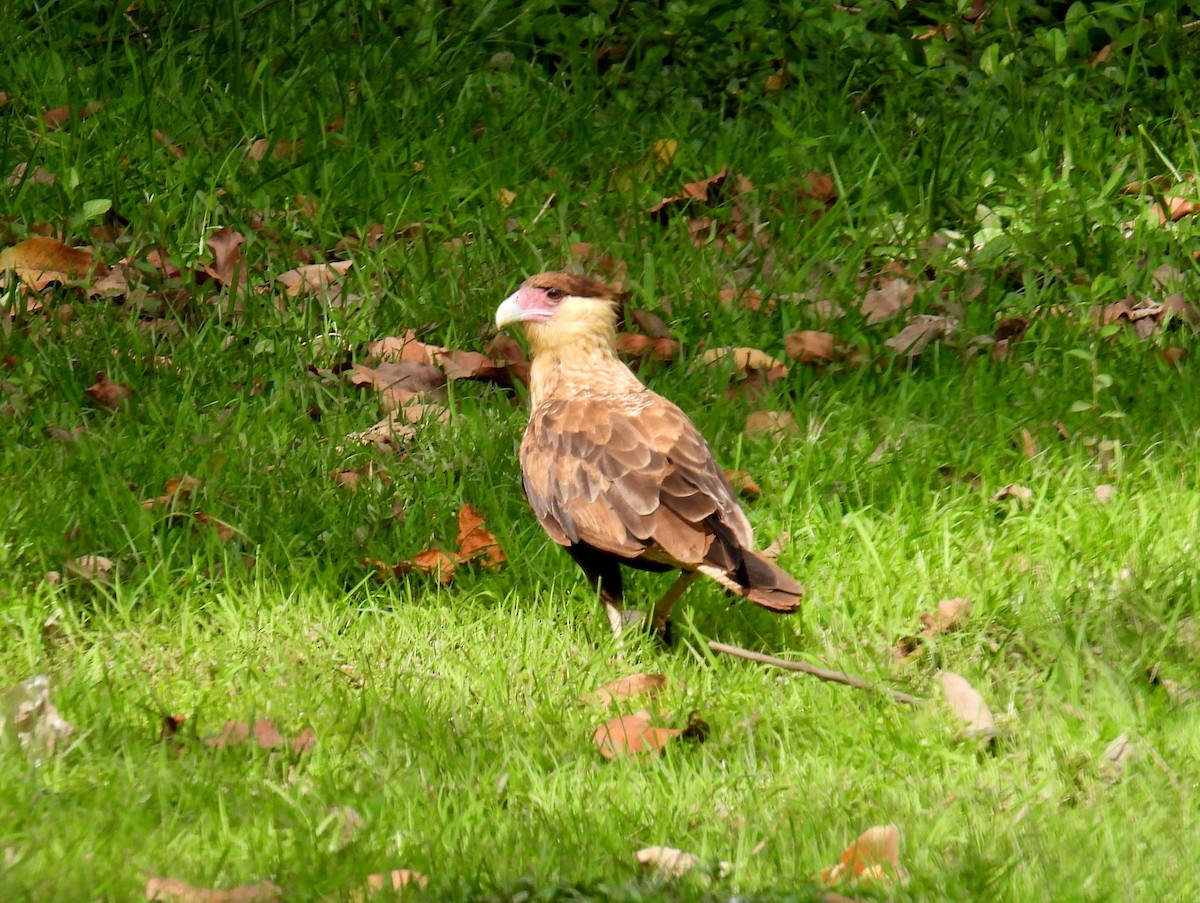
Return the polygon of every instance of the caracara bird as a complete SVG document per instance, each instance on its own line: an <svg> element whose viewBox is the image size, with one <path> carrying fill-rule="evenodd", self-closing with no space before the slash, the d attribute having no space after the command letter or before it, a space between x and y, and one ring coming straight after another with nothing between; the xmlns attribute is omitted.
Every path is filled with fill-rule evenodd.
<svg viewBox="0 0 1200 903"><path fill-rule="evenodd" d="M677 406L644 386L615 354L618 293L599 281L563 272L547 272L530 278L495 311L497 328L520 322L531 345L531 416L519 450L523 481L530 505L550 538L568 550L600 595L614 633L642 618L642 613L623 611L622 566L657 572L680 570L680 576L654 608L648 626L661 637L669 640L669 614L676 601L700 573L732 592L776 613L797 610L803 591L795 579L755 549L752 529L712 451L693 423Z"/></svg>

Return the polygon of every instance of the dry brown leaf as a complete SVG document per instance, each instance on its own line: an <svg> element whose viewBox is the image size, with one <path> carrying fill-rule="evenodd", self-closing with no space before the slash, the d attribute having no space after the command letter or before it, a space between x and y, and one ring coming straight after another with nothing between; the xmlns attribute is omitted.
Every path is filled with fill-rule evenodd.
<svg viewBox="0 0 1200 903"><path fill-rule="evenodd" d="M296 298L308 292L323 297L340 294L340 280L353 265L352 260L302 265L276 276L276 281L284 285L286 297Z"/></svg>
<svg viewBox="0 0 1200 903"><path fill-rule="evenodd" d="M1104 483L1096 486L1094 490L1094 496L1097 502L1101 504L1105 504L1113 500L1117 494L1117 489L1116 485Z"/></svg>
<svg viewBox="0 0 1200 903"><path fill-rule="evenodd" d="M886 319L911 306L916 293L916 287L902 278L894 278L867 292L859 310L867 319L867 324L872 325Z"/></svg>
<svg viewBox="0 0 1200 903"><path fill-rule="evenodd" d="M603 757L610 760L622 755L635 756L660 753L669 741L681 735L681 730L654 726L649 711L642 710L634 714L612 718L595 729L592 740Z"/></svg>
<svg viewBox="0 0 1200 903"><path fill-rule="evenodd" d="M1032 434L1026 429L1022 429L1020 433L1021 445L1025 457L1031 459L1037 456L1038 452L1038 445Z"/></svg>
<svg viewBox="0 0 1200 903"><path fill-rule="evenodd" d="M1200 205L1189 199L1178 197L1163 197L1166 207L1161 204L1156 203L1153 208L1160 224L1176 221L1187 215L1200 211Z"/></svg>
<svg viewBox="0 0 1200 903"><path fill-rule="evenodd" d="M643 695L653 697L666 688L667 682L665 676L660 674L638 673L608 683L590 695L583 697L583 701L606 706L617 700Z"/></svg>
<svg viewBox="0 0 1200 903"><path fill-rule="evenodd" d="M297 155L303 144L303 141L274 141L264 138L259 138L252 142L247 151L247 158L257 162L265 158L269 152L272 159L277 162L286 160Z"/></svg>
<svg viewBox="0 0 1200 903"><path fill-rule="evenodd" d="M761 489L748 472L740 469L725 469L724 472L732 487L739 496L749 499L760 497L762 493Z"/></svg>
<svg viewBox="0 0 1200 903"><path fill-rule="evenodd" d="M518 194L507 188L502 188L497 191L496 196L502 210L505 210L512 206Z"/></svg>
<svg viewBox="0 0 1200 903"><path fill-rule="evenodd" d="M239 284L244 281L245 269L241 253L240 246L245 240L243 235L226 226L209 236L207 243L213 254L213 264L203 266L203 272L222 285L230 288L232 292L236 292Z"/></svg>
<svg viewBox="0 0 1200 903"><path fill-rule="evenodd" d="M493 570L506 560L494 535L483 526L483 519L470 504L463 504L458 516L458 531L456 539L458 564L474 559L483 558L485 567Z"/></svg>
<svg viewBox="0 0 1200 903"><path fill-rule="evenodd" d="M446 381L446 373L434 365L415 360L384 361L373 367L363 364L355 364L346 373L345 380L352 385L368 386L380 392L391 389L409 393L441 398ZM407 403L408 399L402 395L395 396L400 403L396 407Z"/></svg>
<svg viewBox="0 0 1200 903"><path fill-rule="evenodd" d="M955 318L944 316L918 315L897 334L884 342L885 346L892 349L895 354L912 359L920 355L934 341L948 336L955 328L956 322Z"/></svg>
<svg viewBox="0 0 1200 903"><path fill-rule="evenodd" d="M105 583L109 581L115 564L106 557L98 555L86 555L69 560L65 564L64 569L68 575L76 578L86 583Z"/></svg>
<svg viewBox="0 0 1200 903"><path fill-rule="evenodd" d="M744 432L750 436L766 436L779 438L787 434L798 434L801 430L792 413L787 411L756 411L747 416Z"/></svg>
<svg viewBox="0 0 1200 903"><path fill-rule="evenodd" d="M640 850L635 854L639 864L646 868L655 870L662 879L679 879L695 868L701 865L701 860L695 855L669 846L652 846Z"/></svg>
<svg viewBox="0 0 1200 903"><path fill-rule="evenodd" d="M796 190L797 198L802 201L817 201L826 206L830 206L837 200L836 186L832 178L824 174L815 172L810 172L801 176L801 184Z"/></svg>
<svg viewBox="0 0 1200 903"><path fill-rule="evenodd" d="M964 624L972 609L971 600L961 597L938 601L935 613L924 613L920 617L923 627L921 632L928 637L934 637L957 630Z"/></svg>
<svg viewBox="0 0 1200 903"><path fill-rule="evenodd" d="M403 413L392 412L367 430L347 434L346 441L354 444L373 445L383 451L397 451L406 443L415 438L416 429Z"/></svg>
<svg viewBox="0 0 1200 903"><path fill-rule="evenodd" d="M873 826L861 834L845 851L837 864L820 872L820 881L832 885L845 881L878 880L907 880L907 875L899 862L900 832L895 823L882 826Z"/></svg>
<svg viewBox="0 0 1200 903"><path fill-rule="evenodd" d="M1113 784L1121 778L1128 762L1136 751L1136 747L1124 731L1106 747L1101 756L1099 767L1102 778Z"/></svg>
<svg viewBox="0 0 1200 903"><path fill-rule="evenodd" d="M681 346L678 342L668 338L655 338L635 333L623 332L616 335L616 349L622 355L629 358L646 358L664 362L673 360L678 354Z"/></svg>
<svg viewBox="0 0 1200 903"><path fill-rule="evenodd" d="M96 382L85 390L86 394L99 405L111 409L116 409L131 398L133 393L130 388L113 382L105 372L99 372L96 377Z"/></svg>
<svg viewBox="0 0 1200 903"><path fill-rule="evenodd" d="M992 501L1000 502L1010 499L1018 501L1022 507L1027 506L1033 500L1033 493L1031 489L1019 484L1012 483L1003 487L992 496Z"/></svg>
<svg viewBox="0 0 1200 903"><path fill-rule="evenodd" d="M162 131L154 128L152 135L155 141L164 146L170 155L177 159L182 159L186 156L186 152L181 148L173 143Z"/></svg>
<svg viewBox="0 0 1200 903"><path fill-rule="evenodd" d="M832 362L839 356L837 352L837 341L834 335L824 331L802 330L787 334L784 339L785 353L790 357L806 364Z"/></svg>
<svg viewBox="0 0 1200 903"><path fill-rule="evenodd" d="M693 202L706 203L713 201L728 176L728 167L723 167L718 173L708 178L685 184L677 194L662 199L647 210L648 214L664 221L670 213L683 209Z"/></svg>
<svg viewBox="0 0 1200 903"><path fill-rule="evenodd" d="M303 753L311 750L315 744L315 734L312 728L307 728L295 738L287 739L281 734L270 719L258 719L252 727L242 722L226 721L218 735L204 740L205 745L215 748L222 748L246 743L252 738L259 747L266 749L287 747L296 753Z"/></svg>
<svg viewBox="0 0 1200 903"><path fill-rule="evenodd" d="M670 331L661 317L647 310L629 308L628 315L643 333L655 339L671 339Z"/></svg>
<svg viewBox="0 0 1200 903"><path fill-rule="evenodd" d="M716 365L730 360L738 372L745 373L749 370L754 369L768 371L778 368L782 369L781 375L786 376L787 368L783 362L756 348L744 347L720 347L706 350L699 358L700 364L710 366Z"/></svg>
<svg viewBox="0 0 1200 903"><path fill-rule="evenodd" d="M39 674L0 692L0 740L15 744L36 758L52 755L58 750L66 748L74 731L73 725L63 719L50 697L50 680L45 674Z"/></svg>
<svg viewBox="0 0 1200 903"><path fill-rule="evenodd" d="M338 485L351 491L356 491L359 480L378 480L383 486L393 483L391 478L375 461L369 461L356 468L333 472L332 477Z"/></svg>
<svg viewBox="0 0 1200 903"><path fill-rule="evenodd" d="M86 120L104 108L104 101L89 101L81 108L74 109L69 105L55 108L44 113L42 118L45 126L48 130L55 130L60 129L74 119L78 121Z"/></svg>
<svg viewBox="0 0 1200 903"><path fill-rule="evenodd" d="M22 162L17 164L10 173L7 182L8 187L16 188L24 183L33 184L54 184L56 180L54 174L37 165L29 174L28 163Z"/></svg>
<svg viewBox="0 0 1200 903"><path fill-rule="evenodd" d="M143 500L142 507L148 510L161 507L166 508L174 507L180 503L188 503L199 491L203 485L202 481L188 475L184 475L167 480L164 487L164 494L159 497Z"/></svg>
<svg viewBox="0 0 1200 903"><path fill-rule="evenodd" d="M995 724L990 710L981 696L965 678L953 672L943 671L940 675L940 681L946 705L949 711L968 724L964 732L967 737L980 739L989 744L995 735Z"/></svg>
<svg viewBox="0 0 1200 903"><path fill-rule="evenodd" d="M103 264L95 260L90 249L79 247L69 247L56 238L41 236L36 236L24 240L0 252L0 274L11 269L19 279L35 291L39 291L52 283L60 283L84 279L90 274L103 275L106 270Z"/></svg>
<svg viewBox="0 0 1200 903"><path fill-rule="evenodd" d="M281 889L270 882L264 881L227 890L222 890L194 887L178 879L162 878L152 876L147 879L145 891L145 900L163 903L275 903L283 900L283 893Z"/></svg>

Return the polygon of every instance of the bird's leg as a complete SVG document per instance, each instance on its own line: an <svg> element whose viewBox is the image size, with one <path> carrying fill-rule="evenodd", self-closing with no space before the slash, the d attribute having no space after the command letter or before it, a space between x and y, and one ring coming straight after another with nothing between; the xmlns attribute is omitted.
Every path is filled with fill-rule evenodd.
<svg viewBox="0 0 1200 903"><path fill-rule="evenodd" d="M650 623L651 630L657 635L665 639L669 639L669 616L674 606L682 595L699 576L697 571L682 571L674 583L659 600L654 607Z"/></svg>

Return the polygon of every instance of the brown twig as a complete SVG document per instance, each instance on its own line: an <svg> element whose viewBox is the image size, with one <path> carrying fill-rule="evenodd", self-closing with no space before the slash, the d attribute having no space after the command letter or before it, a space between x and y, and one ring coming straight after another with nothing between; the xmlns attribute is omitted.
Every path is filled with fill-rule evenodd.
<svg viewBox="0 0 1200 903"><path fill-rule="evenodd" d="M710 640L708 646L712 651L807 674L824 681L837 683L877 693L887 693L898 703L916 707L924 703L924 699L891 689L875 686L857 676L818 667L803 662L786 660Z"/></svg>

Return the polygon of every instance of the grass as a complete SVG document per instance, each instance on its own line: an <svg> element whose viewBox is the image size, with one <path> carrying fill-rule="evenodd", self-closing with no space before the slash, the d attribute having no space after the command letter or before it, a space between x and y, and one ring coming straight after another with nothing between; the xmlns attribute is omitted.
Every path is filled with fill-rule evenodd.
<svg viewBox="0 0 1200 903"><path fill-rule="evenodd" d="M214 284L182 283L118 304L52 289L45 314L16 316L0 338L0 688L44 672L76 734L68 750L38 763L7 748L0 757L0 896L9 901L138 898L148 873L221 889L269 878L291 899L346 898L369 874L406 866L430 875L429 899L820 899L815 877L868 825L897 823L910 883L855 891L895 899L1186 899L1195 895L1197 713L1177 690L1200 687L1197 454L1200 395L1190 369L1200 348L1186 328L1139 341L1128 330L1098 334L1087 307L1150 292L1155 267L1173 264L1188 298L1197 287L1195 222L1155 229L1148 198L1121 195L1125 182L1198 169L1187 95L1189 44L1164 61L1150 38L1120 55L1117 76L1073 57L1060 65L957 76L935 68L914 76L837 65L868 32L805 47L782 94L755 89L771 62L745 56L742 93L723 92L726 55L711 54L712 87L653 57L658 34L643 22L645 55L607 73L554 51L555 30L506 5L392 21L371 6L213 4L187 15L143 4L140 38L94 4L29 14L4 74L0 174L22 161L54 174L54 185L25 181L0 193L8 245L47 221L110 262L162 248L183 264L207 259L206 238L226 224L245 234L250 285L235 316ZM481 349L495 305L525 274L562 263L579 240L626 261L637 304L664 312L685 360L645 370L647 380L690 412L725 464L748 469L765 491L747 510L760 538L791 532L781 560L810 591L802 614L779 620L697 585L679 609L674 651L637 639L618 649L572 563L546 540L522 501L515 449L526 417L521 396L484 384L452 383L448 425L424 424L403 458L344 443L378 418L372 398L314 373L370 340L414 328L439 345ZM751 345L779 355L787 331L823 327L797 302L760 314L716 304L717 290L736 281L768 295L815 291L852 311L829 328L879 362L817 370L796 366L759 401L725 399L728 374L691 365L703 343ZM990 333L997 315L1027 315L1031 328L1003 362L937 344L910 369L890 360L882 344L899 325L869 326L857 313L861 277L891 263L921 276L915 311L959 303L960 337ZM713 730L705 743L680 743L650 762L603 762L589 739L602 716L577 700L606 681L642 669L669 677L663 707L676 725L697 709ZM916 709L704 652L710 638L821 663L931 697L941 668L967 676L997 715L995 748L980 749L938 704ZM725 164L752 180L768 223L768 247L693 247L683 222L654 223L644 208ZM462 573L449 588L422 579L377 583L362 559L396 560L451 539L461 504L477 507L510 559L499 573ZM271 280L297 257L351 256L352 306L285 299ZM726 881L662 885L638 871L633 852L663 843L735 865ZM263 718L318 739L308 754L203 745L225 721ZM890 652L943 597L972 599L969 622L902 664ZM237 529L231 539L140 503L184 472L204 481L194 505ZM50 583L45 574L86 553L115 561L112 584ZM751 406L793 411L802 432L777 441L742 433ZM794 191L806 171L830 173L839 201L815 223ZM110 414L84 396L99 370L135 390L131 404ZM985 238L964 269L925 239L945 227ZM104 98L103 112L55 132L39 123L45 109ZM83 204L105 198L128 225L117 237L94 238ZM1123 731L1137 750L1117 782L1102 778L1101 753ZM370 460L388 475L349 494L330 474ZM276 160L245 157L258 137L303 144ZM389 237L376 249L334 247L377 221ZM1031 488L1031 503L991 500L1009 482ZM159 741L163 717L186 715L178 743ZM669 167L650 162L658 138L680 145ZM348 843L337 832L343 806L364 822ZM188 152L178 161L151 134L158 128ZM1175 368L1157 353L1169 343L1191 355ZM650 598L659 578L637 575L631 592ZM82 427L78 442L62 443L44 429ZM1000 212L997 230L985 231L978 205ZM1101 482L1118 487L1108 505L1093 495ZM1033 316L1058 304L1074 316Z"/></svg>

